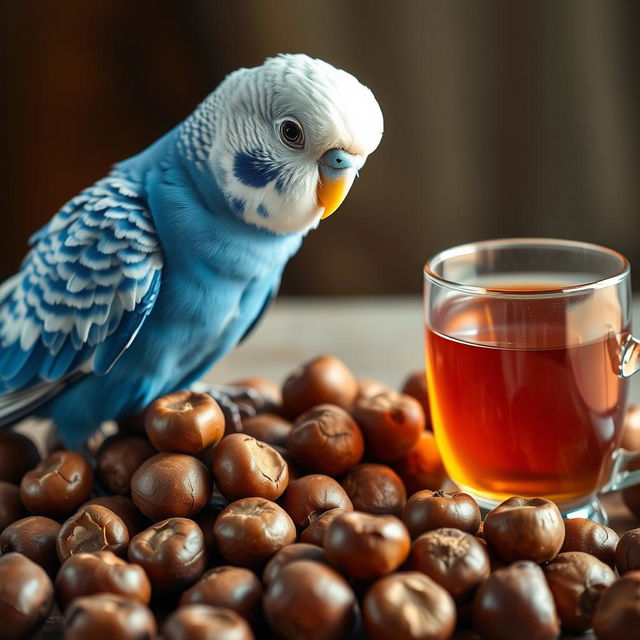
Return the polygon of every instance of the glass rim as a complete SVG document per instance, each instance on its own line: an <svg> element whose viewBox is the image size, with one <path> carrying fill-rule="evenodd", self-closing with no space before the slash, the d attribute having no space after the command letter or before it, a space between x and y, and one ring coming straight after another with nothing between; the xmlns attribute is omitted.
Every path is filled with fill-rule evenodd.
<svg viewBox="0 0 640 640"><path fill-rule="evenodd" d="M630 263L624 255L615 250L593 243L553 238L526 237L483 240L459 245L440 251L427 260L423 269L424 278L432 283L469 294L503 297L558 297L613 286L623 281L630 273ZM465 284L446 279L436 273L435 269L449 259L466 255L485 249L501 249L527 246L532 248L537 247L577 249L583 249L614 257L620 263L620 269L612 275L595 280L579 284L547 289L523 290Z"/></svg>

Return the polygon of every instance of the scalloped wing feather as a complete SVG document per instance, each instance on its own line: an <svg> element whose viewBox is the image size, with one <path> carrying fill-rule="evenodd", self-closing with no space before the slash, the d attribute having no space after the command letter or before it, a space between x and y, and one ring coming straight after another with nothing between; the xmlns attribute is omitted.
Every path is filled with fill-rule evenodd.
<svg viewBox="0 0 640 640"><path fill-rule="evenodd" d="M84 191L67 203L51 221L31 238L32 248L23 261L20 272L0 286L0 424L17 413L23 414L58 393L68 382L88 373L104 374L110 369L131 342L152 308L159 290L162 265L161 251L151 217L141 196L139 187L124 176L114 172Z"/></svg>

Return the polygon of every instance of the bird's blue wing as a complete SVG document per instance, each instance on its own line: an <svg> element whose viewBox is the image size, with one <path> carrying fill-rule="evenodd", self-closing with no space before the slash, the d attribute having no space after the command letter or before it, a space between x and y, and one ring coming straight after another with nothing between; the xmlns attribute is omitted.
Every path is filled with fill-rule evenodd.
<svg viewBox="0 0 640 640"><path fill-rule="evenodd" d="M75 197L42 229L31 238L32 248L22 264L19 272L0 286L0 425L32 410L56 394L70 382L88 373L105 374L130 343L151 310L159 291L162 262L159 242L139 185L114 172Z"/></svg>

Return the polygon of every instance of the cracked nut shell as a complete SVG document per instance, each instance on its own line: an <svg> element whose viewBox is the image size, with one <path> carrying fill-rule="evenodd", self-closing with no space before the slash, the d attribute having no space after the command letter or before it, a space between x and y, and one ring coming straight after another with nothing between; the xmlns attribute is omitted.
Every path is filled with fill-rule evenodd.
<svg viewBox="0 0 640 640"><path fill-rule="evenodd" d="M537 563L549 561L558 554L564 540L565 530L564 522L557 506L552 501L542 498L531 498L513 497L506 500L487 514L483 529L485 538L491 549L500 559L508 563L518 560L530 560Z"/></svg>
<svg viewBox="0 0 640 640"><path fill-rule="evenodd" d="M227 435L215 448L212 466L214 479L219 490L228 500L232 501L247 497L257 497L274 500L280 497L289 484L289 472L287 463L278 451L269 445L243 433Z"/></svg>
<svg viewBox="0 0 640 640"><path fill-rule="evenodd" d="M306 471L335 476L343 474L360 462L364 453L364 441L361 430L348 412L336 405L325 404L314 407L297 418L287 438L287 449L297 466Z"/></svg>
<svg viewBox="0 0 640 640"><path fill-rule="evenodd" d="M592 627L592 617L601 594L617 577L608 565L589 554L577 551L559 553L543 570L555 602L557 611L564 629L575 631L585 631Z"/></svg>

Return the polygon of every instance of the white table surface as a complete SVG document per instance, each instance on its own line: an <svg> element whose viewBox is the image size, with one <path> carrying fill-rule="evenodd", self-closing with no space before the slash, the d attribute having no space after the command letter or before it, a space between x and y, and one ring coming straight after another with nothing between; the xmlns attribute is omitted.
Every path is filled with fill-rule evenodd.
<svg viewBox="0 0 640 640"><path fill-rule="evenodd" d="M422 299L418 296L395 297L279 298L250 337L230 353L208 373L205 379L212 382L223 383L254 375L264 376L281 383L288 373L301 363L323 353L335 355L344 361L358 377L377 379L395 388L399 387L408 373L424 366L423 353L423 318ZM640 402L640 373L631 380L630 401ZM640 295L634 298L634 318L640 319Z"/></svg>

